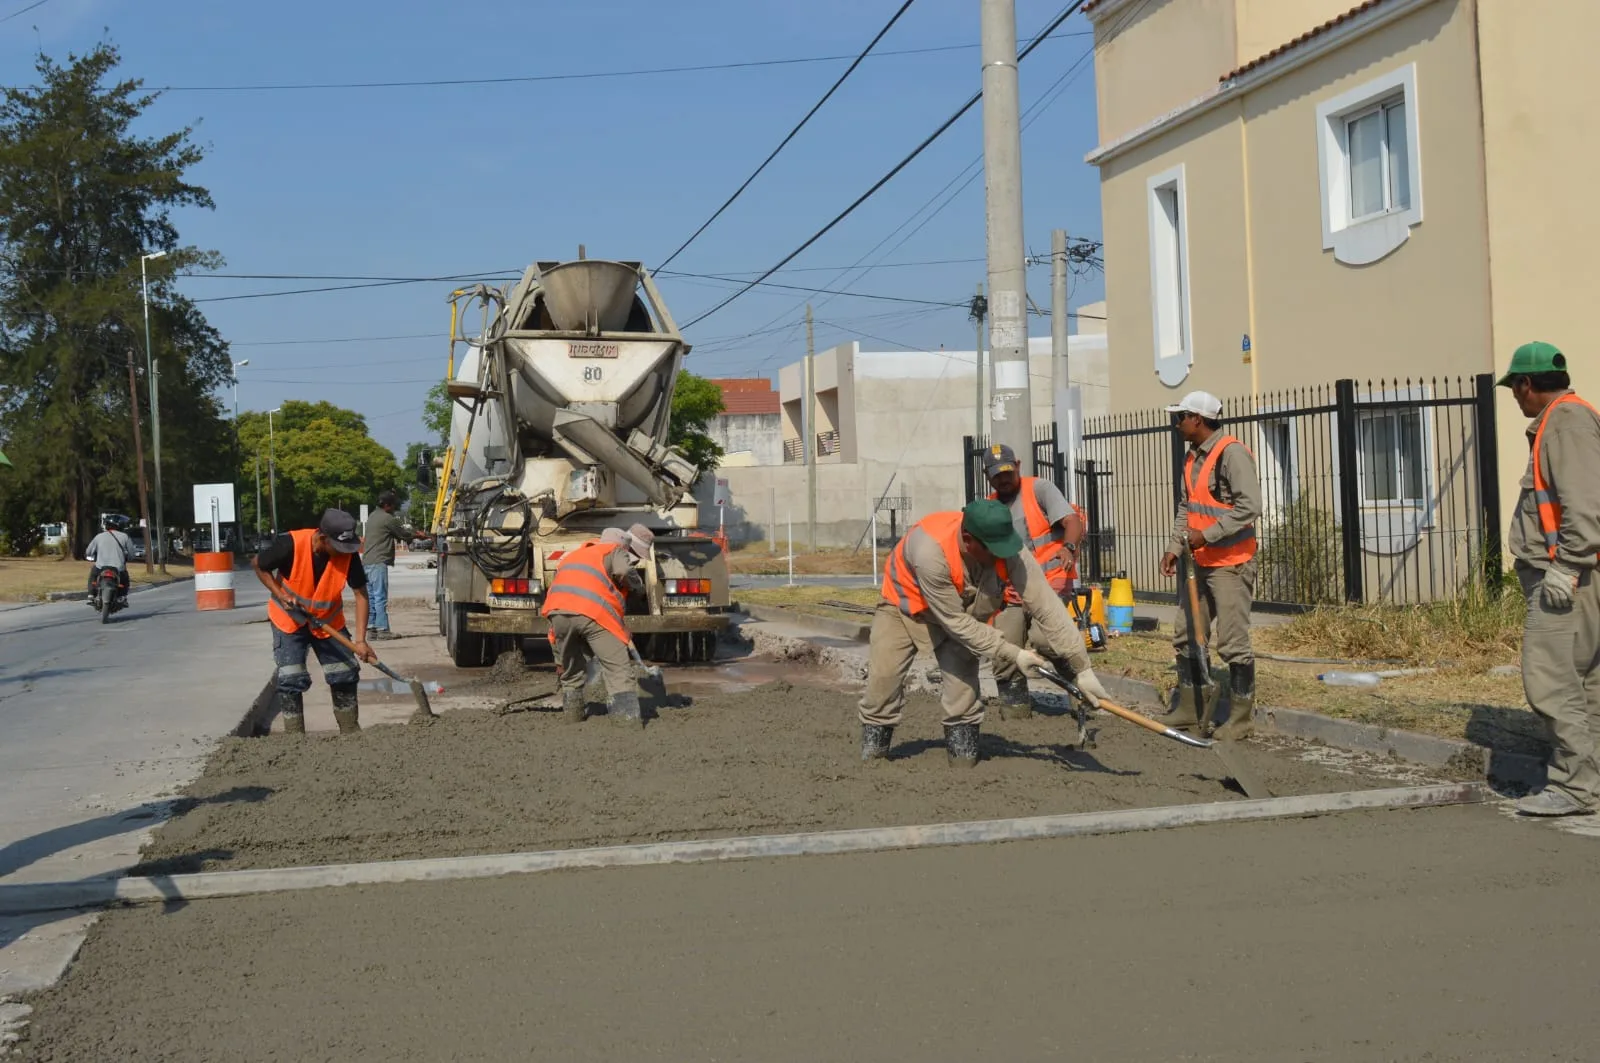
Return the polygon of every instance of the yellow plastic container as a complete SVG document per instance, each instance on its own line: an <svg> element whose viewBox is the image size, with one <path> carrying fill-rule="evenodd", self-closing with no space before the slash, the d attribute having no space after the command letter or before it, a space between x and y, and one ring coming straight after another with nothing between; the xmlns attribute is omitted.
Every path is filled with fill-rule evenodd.
<svg viewBox="0 0 1600 1063"><path fill-rule="evenodd" d="M1120 634L1132 633L1134 595L1131 580L1124 575L1120 575L1112 579L1106 605L1107 626L1113 632Z"/></svg>

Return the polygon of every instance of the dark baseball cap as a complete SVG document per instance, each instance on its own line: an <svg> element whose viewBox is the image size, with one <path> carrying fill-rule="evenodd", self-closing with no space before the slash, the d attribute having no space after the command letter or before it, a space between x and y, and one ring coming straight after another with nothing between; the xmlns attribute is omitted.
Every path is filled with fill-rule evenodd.
<svg viewBox="0 0 1600 1063"><path fill-rule="evenodd" d="M1022 550L1023 541L1016 531L1009 508L997 501L984 499L969 503L962 511L962 530L971 535L981 543L996 557L1002 560L1017 556Z"/></svg>
<svg viewBox="0 0 1600 1063"><path fill-rule="evenodd" d="M318 529L328 540L332 549L341 553L357 553L361 548L360 538L357 532L357 523L355 518L345 511L335 508L328 508L323 514L320 520Z"/></svg>
<svg viewBox="0 0 1600 1063"><path fill-rule="evenodd" d="M1010 446L1002 444L996 444L984 449L983 468L986 477L992 477L998 473L1010 471L1019 471L1015 452Z"/></svg>

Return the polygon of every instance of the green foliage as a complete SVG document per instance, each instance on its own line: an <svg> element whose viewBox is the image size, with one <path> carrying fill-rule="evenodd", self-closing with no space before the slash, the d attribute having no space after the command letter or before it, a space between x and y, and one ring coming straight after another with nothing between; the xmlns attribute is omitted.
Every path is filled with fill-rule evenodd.
<svg viewBox="0 0 1600 1063"><path fill-rule="evenodd" d="M423 407L423 427L435 442L435 446L441 450L448 446L452 414L452 403L446 392L446 382L441 379L428 390Z"/></svg>
<svg viewBox="0 0 1600 1063"><path fill-rule="evenodd" d="M1317 605L1338 603L1343 600L1343 569L1341 529L1333 515L1318 507L1311 497L1301 497L1275 518L1259 529L1257 599Z"/></svg>
<svg viewBox="0 0 1600 1063"><path fill-rule="evenodd" d="M440 456L440 451L436 443L414 442L408 445L403 470L409 490L409 518L418 530L431 527L437 499L437 483L424 487L416 483L416 473L419 455L425 450L432 452L436 462ZM438 470L432 470L436 478Z"/></svg>
<svg viewBox="0 0 1600 1063"><path fill-rule="evenodd" d="M681 449L702 474L716 468L725 451L708 434L709 422L723 411L724 405L720 389L711 380L680 370L673 398L669 428L669 443Z"/></svg>
<svg viewBox="0 0 1600 1063"><path fill-rule="evenodd" d="M111 81L120 56L113 46L102 44L61 64L43 55L36 61L38 87L7 88L0 97L0 438L16 468L0 480L0 522L13 546L29 542L31 525L65 516L73 530L73 550L80 553L102 508L138 513L128 366L134 364L141 404L147 393L140 259L145 252L164 251L167 257L149 262L151 336L160 370L165 506L169 525L187 520L189 484L225 478L233 464L228 427L212 392L232 378L228 347L196 307L170 285L174 272L221 265L216 254L180 245L172 210L213 206L209 193L184 177L204 156L187 129L147 137L147 111L154 99L136 80Z"/></svg>
<svg viewBox="0 0 1600 1063"><path fill-rule="evenodd" d="M244 498L243 518L247 526L255 526L254 485L256 455L260 456L263 491L263 525L271 524L270 465L275 452L279 531L314 525L325 508L342 508L355 514L363 503L373 507L380 492L393 489L404 497L411 480L404 476L392 453L369 437L363 416L327 402L285 401L270 421L266 413L241 413L237 429L244 459L240 472L241 480L251 485Z"/></svg>

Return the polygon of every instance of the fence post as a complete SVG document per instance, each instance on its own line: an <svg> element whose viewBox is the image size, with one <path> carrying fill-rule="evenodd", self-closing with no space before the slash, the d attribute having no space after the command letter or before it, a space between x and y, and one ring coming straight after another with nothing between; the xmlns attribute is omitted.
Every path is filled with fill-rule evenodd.
<svg viewBox="0 0 1600 1063"><path fill-rule="evenodd" d="M1086 530L1085 540L1089 547L1089 554L1086 575L1088 581L1097 583L1102 579L1101 568L1101 554L1102 534L1096 470L1096 462L1092 459L1085 459L1084 464L1085 481L1083 495L1085 503Z"/></svg>
<svg viewBox="0 0 1600 1063"><path fill-rule="evenodd" d="M1176 430L1178 414L1171 415L1172 427L1169 433L1171 456L1174 512L1184 501L1184 493L1182 481L1185 456L1185 444Z"/></svg>
<svg viewBox="0 0 1600 1063"><path fill-rule="evenodd" d="M968 434L963 437L963 458L962 462L965 500L968 504L975 500L974 465L974 459L978 449L976 437Z"/></svg>
<svg viewBox="0 0 1600 1063"><path fill-rule="evenodd" d="M1335 430L1337 434L1337 466L1339 477L1339 501L1342 554L1346 602L1359 603L1364 601L1364 569L1361 545L1360 489L1358 455L1358 430L1355 396L1355 380L1341 379L1335 382Z"/></svg>
<svg viewBox="0 0 1600 1063"><path fill-rule="evenodd" d="M1486 588L1498 594L1503 580L1503 566L1501 528L1501 503L1498 478L1498 452L1495 404L1495 376L1491 373L1477 375L1475 379L1474 423L1477 440L1477 456L1484 573Z"/></svg>

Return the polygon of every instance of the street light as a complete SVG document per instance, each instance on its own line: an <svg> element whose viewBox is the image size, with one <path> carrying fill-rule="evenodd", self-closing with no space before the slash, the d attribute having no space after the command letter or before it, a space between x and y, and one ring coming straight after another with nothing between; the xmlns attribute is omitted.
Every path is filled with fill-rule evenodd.
<svg viewBox="0 0 1600 1063"><path fill-rule="evenodd" d="M168 252L158 251L140 257L144 323L147 353L147 372L151 412L155 494L156 524L154 546L162 572L166 574L167 548L163 508L160 421L158 400L159 390L151 338L147 270L147 262L165 257Z"/></svg>
<svg viewBox="0 0 1600 1063"><path fill-rule="evenodd" d="M236 423L238 414L238 379L236 373L237 369L249 366L249 359L244 359L233 363L233 369L235 372L233 386L234 390L233 417Z"/></svg>
<svg viewBox="0 0 1600 1063"><path fill-rule="evenodd" d="M278 514L276 506L275 471L275 439L273 422L272 418L276 413L281 412L281 407L269 411L269 493L271 497L272 523L274 537L278 536Z"/></svg>

